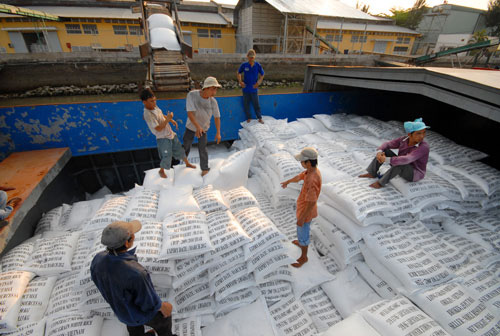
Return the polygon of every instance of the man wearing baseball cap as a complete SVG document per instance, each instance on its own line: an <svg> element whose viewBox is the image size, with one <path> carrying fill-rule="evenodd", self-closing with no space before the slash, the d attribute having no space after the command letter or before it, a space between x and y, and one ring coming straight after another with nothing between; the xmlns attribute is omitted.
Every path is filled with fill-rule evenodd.
<svg viewBox="0 0 500 336"><path fill-rule="evenodd" d="M391 168L375 182L370 185L370 187L378 189L385 186L393 177L400 176L410 182L418 181L424 178L430 150L428 143L424 141L426 131L429 127L422 121L421 117L412 122L408 121L404 123L404 129L408 136L403 136L384 143L379 147L376 156L367 169L368 173L358 176L362 178L375 178L379 176L379 169L384 162L389 161ZM398 149L398 154L396 154L390 149Z"/></svg>
<svg viewBox="0 0 500 336"><path fill-rule="evenodd" d="M294 157L301 162L302 167L306 169L298 175L286 181L281 183L282 187L286 188L289 183L296 183L303 180L303 185L297 201L297 208L296 212L297 220L297 239L291 242L301 248L301 255L292 266L298 268L308 261L307 252L308 254L308 246L310 242L310 225L313 218L317 217L317 201L321 191L322 179L320 171L317 167L318 161L318 153L316 149L311 147L307 147Z"/></svg>
<svg viewBox="0 0 500 336"><path fill-rule="evenodd" d="M154 288L149 274L145 268L139 264L134 248L130 249L133 245L136 233L141 230L142 224L138 221L125 222L119 221L108 225L102 232L101 243L106 246L106 250L97 254L92 261L90 269L92 279L102 295L108 303L119 320L126 325L130 336L155 335L154 331L144 334L144 325L151 326L158 336L171 336L172 322L171 317L172 307L170 303L161 301Z"/></svg>
<svg viewBox="0 0 500 336"><path fill-rule="evenodd" d="M204 82L202 90L193 90L188 93L186 100L186 108L188 116L186 124L186 129L183 138L183 143L186 156L188 156L195 136L198 138L198 148L200 159L200 167L202 171L202 176L206 175L209 171L208 162L208 153L206 148L207 144L207 132L210 126L210 121L213 115L216 128L215 140L217 144L221 142L220 125L220 113L217 101L214 97L221 86L218 82L215 77L207 77Z"/></svg>

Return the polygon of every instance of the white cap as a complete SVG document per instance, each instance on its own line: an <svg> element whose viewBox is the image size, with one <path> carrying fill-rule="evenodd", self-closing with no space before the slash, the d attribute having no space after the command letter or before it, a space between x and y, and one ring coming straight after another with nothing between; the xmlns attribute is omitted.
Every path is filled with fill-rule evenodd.
<svg viewBox="0 0 500 336"><path fill-rule="evenodd" d="M140 222L136 220L130 222L118 221L110 224L103 230L101 238L101 243L110 249L114 249L122 247L125 243L132 235L141 230L142 226Z"/></svg>
<svg viewBox="0 0 500 336"><path fill-rule="evenodd" d="M295 155L296 160L299 161L316 160L318 157L318 153L316 149L311 147L305 147L299 154Z"/></svg>
<svg viewBox="0 0 500 336"><path fill-rule="evenodd" d="M222 87L218 82L215 77L211 77L211 76L206 78L203 84L203 88L218 87L218 88Z"/></svg>

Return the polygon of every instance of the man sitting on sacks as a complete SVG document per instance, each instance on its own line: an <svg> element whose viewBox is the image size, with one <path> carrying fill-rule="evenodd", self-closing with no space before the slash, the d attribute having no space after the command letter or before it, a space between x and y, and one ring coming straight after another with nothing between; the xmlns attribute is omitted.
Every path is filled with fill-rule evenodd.
<svg viewBox="0 0 500 336"><path fill-rule="evenodd" d="M101 242L108 249L97 254L92 261L90 269L92 279L102 295L108 303L119 320L126 325L130 336L156 335L163 336L172 336L172 322L171 317L172 307L170 303L161 301L154 288L149 274L145 268L139 264L134 249L129 250L133 245L136 233L143 227L139 221L135 220L130 222L119 221L110 224L102 231ZM155 330L144 334L144 325L149 326Z"/></svg>
<svg viewBox="0 0 500 336"><path fill-rule="evenodd" d="M379 177L379 180L369 186L377 189L383 187L393 178L398 175L410 182L420 181L425 176L430 148L427 142L423 141L428 127L420 118L412 122L408 121L403 124L407 135L384 143L379 147L375 158L370 164L367 169L368 173L358 176L362 178L374 178ZM387 159L389 156L391 168L381 177L377 174L380 167ZM397 155L389 149L398 149Z"/></svg>

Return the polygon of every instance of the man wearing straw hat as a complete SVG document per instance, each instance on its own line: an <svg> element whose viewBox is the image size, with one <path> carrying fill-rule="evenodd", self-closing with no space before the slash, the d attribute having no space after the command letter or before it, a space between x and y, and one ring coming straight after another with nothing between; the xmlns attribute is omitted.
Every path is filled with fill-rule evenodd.
<svg viewBox="0 0 500 336"><path fill-rule="evenodd" d="M221 86L218 82L215 77L207 77L204 82L202 90L193 90L188 93L186 100L186 108L188 116L186 124L186 129L183 138L183 143L186 155L188 157L195 135L198 139L198 148L200 159L200 167L202 171L202 176L206 175L209 171L208 163L207 140L207 132L210 127L210 122L213 115L216 128L215 140L218 145L221 141L220 126L220 113L217 101L214 97Z"/></svg>
<svg viewBox="0 0 500 336"><path fill-rule="evenodd" d="M156 335L163 336L172 336L172 322L171 318L172 308L170 303L161 301L154 288L149 274L145 268L139 264L135 252L135 248L131 249L134 243L135 235L143 227L139 221L135 220L130 222L117 221L108 225L102 232L101 243L106 246L106 250L99 253L93 259L90 267L92 280L119 320L126 325L130 336ZM144 334L144 325L151 327L155 330Z"/></svg>

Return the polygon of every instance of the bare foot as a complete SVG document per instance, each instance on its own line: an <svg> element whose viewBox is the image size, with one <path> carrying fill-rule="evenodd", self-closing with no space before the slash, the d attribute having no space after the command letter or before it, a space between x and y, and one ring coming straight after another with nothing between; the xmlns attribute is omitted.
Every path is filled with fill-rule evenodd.
<svg viewBox="0 0 500 336"><path fill-rule="evenodd" d="M251 121L251 119L247 119L247 123L250 123Z"/></svg>
<svg viewBox="0 0 500 336"><path fill-rule="evenodd" d="M7 203L8 206L12 206L14 209L17 205L21 200L21 198L17 197L10 199Z"/></svg>
<svg viewBox="0 0 500 336"><path fill-rule="evenodd" d="M196 165L194 165L188 162L187 164L186 162L186 167L189 168L195 169L196 167Z"/></svg>
<svg viewBox="0 0 500 336"><path fill-rule="evenodd" d="M302 259L302 258L297 259L297 262L290 265L296 268L299 268L308 261L308 258L306 257Z"/></svg>
<svg viewBox="0 0 500 336"><path fill-rule="evenodd" d="M375 178L375 177L368 173L360 175L357 177L362 178Z"/></svg>
<svg viewBox="0 0 500 336"><path fill-rule="evenodd" d="M167 176L164 170L162 169L160 169L159 172L160 177L165 178L167 178Z"/></svg>
<svg viewBox="0 0 500 336"><path fill-rule="evenodd" d="M209 170L203 170L201 174L201 176L204 176L209 173Z"/></svg>
<svg viewBox="0 0 500 336"><path fill-rule="evenodd" d="M300 247L298 240L294 240L291 242L295 245Z"/></svg>
<svg viewBox="0 0 500 336"><path fill-rule="evenodd" d="M373 183L369 186L376 189L379 189L383 187L378 181Z"/></svg>
<svg viewBox="0 0 500 336"><path fill-rule="evenodd" d="M261 119L258 120L259 123L264 124L264 121Z"/></svg>

